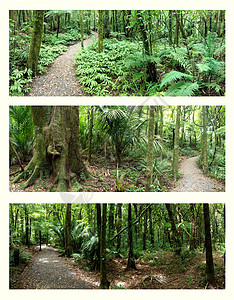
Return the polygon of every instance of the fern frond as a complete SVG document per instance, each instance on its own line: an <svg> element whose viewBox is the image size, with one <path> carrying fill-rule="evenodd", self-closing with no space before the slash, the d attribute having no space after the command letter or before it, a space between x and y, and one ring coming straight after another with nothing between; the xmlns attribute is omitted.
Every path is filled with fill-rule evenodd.
<svg viewBox="0 0 234 300"><path fill-rule="evenodd" d="M178 81L180 82L175 83L170 86L166 92L166 96L193 96L195 92L199 89L199 86L197 82L194 83L192 82Z"/></svg>
<svg viewBox="0 0 234 300"><path fill-rule="evenodd" d="M176 71L172 71L166 74L165 75L162 79L160 87L161 88L166 85L173 82L174 81L175 81L179 79L185 78L186 79L192 80L193 78L194 77L188 74Z"/></svg>

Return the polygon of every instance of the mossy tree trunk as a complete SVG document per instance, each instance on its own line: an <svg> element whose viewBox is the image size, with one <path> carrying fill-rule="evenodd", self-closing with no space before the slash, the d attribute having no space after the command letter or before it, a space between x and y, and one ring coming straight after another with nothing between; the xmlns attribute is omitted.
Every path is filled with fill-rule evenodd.
<svg viewBox="0 0 234 300"><path fill-rule="evenodd" d="M117 233L120 232L120 231L122 227L122 204L120 203L121 204L117 204L117 212L118 216L116 222L116 227ZM117 239L117 243L116 250L118 254L119 255L121 244L121 235L118 235Z"/></svg>
<svg viewBox="0 0 234 300"><path fill-rule="evenodd" d="M88 159L89 163L91 161L92 151L92 135L93 127L94 115L94 111L95 107L93 106L91 106L89 118L89 124L88 141Z"/></svg>
<svg viewBox="0 0 234 300"><path fill-rule="evenodd" d="M98 13L98 52L101 53L103 49L103 10L99 10Z"/></svg>
<svg viewBox="0 0 234 300"><path fill-rule="evenodd" d="M65 106L32 106L32 114L35 132L34 153L30 162L24 170L24 171L14 178L13 183L18 182L22 179L26 179L25 188L33 184L38 180L42 179L51 181L51 184L46 187L51 191L57 191L62 192L67 191L70 185L79 179L82 172L87 178L89 174L84 164L81 159L80 153L79 132L79 107Z"/></svg>
<svg viewBox="0 0 234 300"><path fill-rule="evenodd" d="M110 282L108 281L107 276L106 254L106 218L107 204L102 204L102 217L101 232L100 251L100 284L99 289L109 289Z"/></svg>
<svg viewBox="0 0 234 300"><path fill-rule="evenodd" d="M195 239L195 219L194 210L195 204L191 203L188 205L190 206L191 220L191 227L190 242L190 249L191 251L195 250L196 246Z"/></svg>
<svg viewBox="0 0 234 300"><path fill-rule="evenodd" d="M68 257L72 257L71 256L73 252L72 243L71 226L71 203L67 203L66 206L65 224L64 227L64 241L65 245L64 246L65 250L64 255Z"/></svg>
<svg viewBox="0 0 234 300"><path fill-rule="evenodd" d="M83 50L84 47L84 31L83 16L83 12L82 10L78 11L80 12L80 27L81 41L81 46Z"/></svg>
<svg viewBox="0 0 234 300"><path fill-rule="evenodd" d="M150 106L149 118L148 135L148 148L147 159L146 178L146 192L149 192L151 189L152 181L153 169L153 165L154 147L154 112L155 108L154 106Z"/></svg>
<svg viewBox="0 0 234 300"><path fill-rule="evenodd" d="M40 50L42 39L44 24L44 17L45 11L43 10L36 10L34 14L34 22L32 34L31 38L29 55L27 64L28 68L32 70L33 74L33 76L37 75L38 71L38 61Z"/></svg>
<svg viewBox="0 0 234 300"><path fill-rule="evenodd" d="M203 170L206 175L208 172L208 161L207 144L207 108L206 106L202 106L202 114L203 124L202 141L202 158Z"/></svg>
<svg viewBox="0 0 234 300"><path fill-rule="evenodd" d="M177 112L176 119L175 130L174 141L173 158L173 175L175 182L178 178L178 174L179 160L179 137L180 123L181 107L179 106L177 106Z"/></svg>

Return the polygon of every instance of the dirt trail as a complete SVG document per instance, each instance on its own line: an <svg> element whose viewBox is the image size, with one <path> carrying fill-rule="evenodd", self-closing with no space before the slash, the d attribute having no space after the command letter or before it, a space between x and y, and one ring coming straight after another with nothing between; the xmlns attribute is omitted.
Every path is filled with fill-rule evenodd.
<svg viewBox="0 0 234 300"><path fill-rule="evenodd" d="M33 263L28 269L24 271L24 288L29 289L91 289L96 288L89 283L88 283L78 278L77 274L72 269L70 270L68 266L53 248L48 247L44 245L39 253L36 257Z"/></svg>
<svg viewBox="0 0 234 300"><path fill-rule="evenodd" d="M57 57L50 67L48 67L47 72L38 77L34 79L31 85L31 91L25 96L85 96L78 82L77 76L75 74L74 56L82 46L80 42L67 48L69 49L61 55ZM91 37L84 41L84 46L91 44L94 38L97 39L97 33L94 33L94 36Z"/></svg>
<svg viewBox="0 0 234 300"><path fill-rule="evenodd" d="M173 192L223 192L225 191L224 186L223 184L214 179L208 177L204 175L197 165L196 161L198 157L194 157L183 160L181 163L179 169L182 175L182 179L181 177L176 184L176 186L170 191Z"/></svg>

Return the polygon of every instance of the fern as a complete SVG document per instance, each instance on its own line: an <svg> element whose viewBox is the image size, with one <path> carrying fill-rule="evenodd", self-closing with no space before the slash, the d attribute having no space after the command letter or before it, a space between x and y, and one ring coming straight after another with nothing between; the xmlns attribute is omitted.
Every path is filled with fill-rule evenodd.
<svg viewBox="0 0 234 300"><path fill-rule="evenodd" d="M176 71L172 71L168 73L166 73L161 82L160 88L161 88L166 85L172 83L172 82L177 80L183 78L191 80L193 79L193 76L189 75L188 74Z"/></svg>
<svg viewBox="0 0 234 300"><path fill-rule="evenodd" d="M199 86L197 82L193 83L194 82L188 82L180 81L176 83L175 83L170 86L166 92L166 96L192 96L196 93L195 92L199 90Z"/></svg>

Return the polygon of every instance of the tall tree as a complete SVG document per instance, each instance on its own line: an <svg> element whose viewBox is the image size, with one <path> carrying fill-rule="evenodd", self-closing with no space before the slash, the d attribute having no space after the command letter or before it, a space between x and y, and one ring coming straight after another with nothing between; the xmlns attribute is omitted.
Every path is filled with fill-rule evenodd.
<svg viewBox="0 0 234 300"><path fill-rule="evenodd" d="M99 10L98 13L98 52L101 53L103 49L103 10Z"/></svg>
<svg viewBox="0 0 234 300"><path fill-rule="evenodd" d="M64 232L65 252L64 251L65 256L69 257L71 256L73 252L72 246L72 242L71 225L71 203L67 203L66 206L66 212L65 219Z"/></svg>
<svg viewBox="0 0 234 300"><path fill-rule="evenodd" d="M177 106L176 122L175 127L174 143L173 156L173 174L175 182L178 178L178 174L179 160L179 138L180 122L181 106Z"/></svg>
<svg viewBox="0 0 234 300"><path fill-rule="evenodd" d="M146 178L146 192L149 192L151 189L153 172L154 146L154 112L155 108L154 106L150 106L149 118L148 135L148 146L147 159Z"/></svg>
<svg viewBox="0 0 234 300"><path fill-rule="evenodd" d="M84 47L84 31L83 16L83 12L82 10L78 11L80 12L80 27L81 41L81 46L83 50Z"/></svg>
<svg viewBox="0 0 234 300"><path fill-rule="evenodd" d="M205 239L206 259L206 270L207 282L212 285L215 285L215 281L214 266L213 262L212 245L211 235L210 226L210 221L209 204L205 203L203 205L204 222L205 226Z"/></svg>
<svg viewBox="0 0 234 300"><path fill-rule="evenodd" d="M203 121L202 138L202 156L203 170L206 175L208 172L208 161L207 144L207 108L206 106L202 106L202 117Z"/></svg>
<svg viewBox="0 0 234 300"><path fill-rule="evenodd" d="M132 216L131 207L131 203L129 203L128 206L128 249L128 255L127 270L130 269L136 269L135 261L134 257L133 248L133 240L132 223Z"/></svg>
<svg viewBox="0 0 234 300"><path fill-rule="evenodd" d="M106 214L107 204L102 204L102 215L101 232L100 251L100 275L101 279L100 280L100 284L99 288L102 289L109 289L110 282L108 281L107 276L106 254Z"/></svg>
<svg viewBox="0 0 234 300"><path fill-rule="evenodd" d="M43 10L36 10L34 14L34 22L32 34L31 39L29 54L28 61L27 65L29 69L31 69L33 73L33 75L37 75L38 71L38 61L40 50L42 39L44 24L44 17L45 11Z"/></svg>

